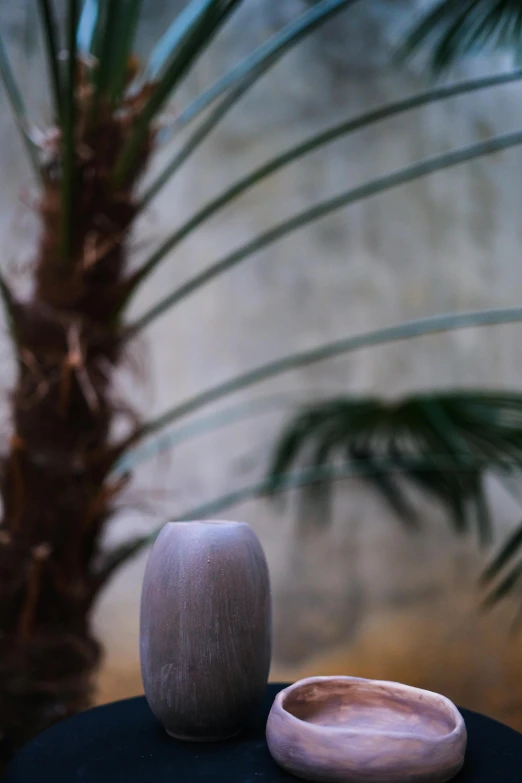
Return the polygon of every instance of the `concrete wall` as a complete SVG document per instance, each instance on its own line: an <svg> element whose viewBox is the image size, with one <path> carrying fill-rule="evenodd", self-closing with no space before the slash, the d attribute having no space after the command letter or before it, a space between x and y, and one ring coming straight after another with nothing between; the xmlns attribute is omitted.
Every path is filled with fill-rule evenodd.
<svg viewBox="0 0 522 783"><path fill-rule="evenodd" d="M521 150L515 149L411 184L346 209L264 251L195 294L151 327L133 354L143 373L138 380L123 372L120 383L148 416L242 371L289 352L411 318L447 311L516 305L522 296ZM284 511L262 501L235 506L226 515L252 523L265 546L272 574L275 609L274 678L333 671L401 679L445 691L461 703L494 714L522 727L521 643L508 636L508 606L488 618L479 613L476 580L484 559L473 540L457 541L440 514L425 506L422 532L412 537L362 483L352 480L336 488L332 523L328 527L290 496ZM297 140L342 119L425 87L420 65L392 63L393 46L416 4L405 0L368 0L288 55L232 113L146 215L134 240L136 261L147 253L185 216L244 171ZM428 107L333 144L259 186L186 242L154 276L132 308L137 315L165 292L276 221L332 194L419 159L521 127L521 87L513 85ZM366 351L282 376L226 401L225 406L275 395L289 402L344 393L398 395L413 389L479 386L520 386L521 326L506 326L431 337ZM260 478L286 409L279 407L191 440L139 470L110 538L117 540ZM109 653L101 679L100 700L139 691L137 640L138 600L145 557L138 558L120 573L100 601L94 621ZM248 0L175 101L175 108L303 7L301 0ZM1 102L0 215L6 262L31 259L31 211L16 202L28 183L20 146ZM20 3L0 16L15 51L33 47L32 4ZM142 39L144 49L165 25L176 3L148 0ZM492 484L499 536L518 520L520 511L501 489ZM36 110L43 107L40 63L33 56L24 74ZM469 63L459 76L506 67L502 62L481 60Z"/></svg>

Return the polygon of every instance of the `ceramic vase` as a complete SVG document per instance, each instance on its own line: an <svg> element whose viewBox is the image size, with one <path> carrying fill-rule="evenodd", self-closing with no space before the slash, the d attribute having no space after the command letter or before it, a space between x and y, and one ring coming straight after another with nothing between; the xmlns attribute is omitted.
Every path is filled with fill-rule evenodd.
<svg viewBox="0 0 522 783"><path fill-rule="evenodd" d="M145 694L151 709L170 735L179 739L198 741L220 740L238 734L249 714L262 697L268 678L271 650L271 605L268 569L261 545L252 528L245 523L218 521L170 522L162 529L151 550L146 567L142 592L140 626L140 659Z"/></svg>

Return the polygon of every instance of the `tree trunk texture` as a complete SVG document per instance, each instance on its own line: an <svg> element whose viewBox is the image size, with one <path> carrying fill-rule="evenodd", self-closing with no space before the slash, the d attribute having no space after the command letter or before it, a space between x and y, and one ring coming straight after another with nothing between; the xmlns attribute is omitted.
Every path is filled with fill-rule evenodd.
<svg viewBox="0 0 522 783"><path fill-rule="evenodd" d="M100 105L92 115L92 92L79 74L78 107L75 128L75 160L70 209L73 229L68 248L63 248L64 218L61 141L58 134L49 137L48 164L43 168L40 200L41 234L34 269L34 290L27 302L18 301L3 283L3 299L8 309L10 331L19 371L12 395L12 435L0 478L3 515L0 531L0 731L4 757L42 728L89 705L93 675L100 658L100 648L90 632L90 612L106 576L101 565L100 537L125 481L110 479L111 470L123 447L110 437L116 416L130 415L130 432L136 432L135 419L111 395L111 377L122 355L120 312L131 287L126 267L126 241L135 213L134 186L149 156L152 136L143 141L139 162L118 189L111 184L111 174L142 105L138 94L115 113L112 106Z"/></svg>

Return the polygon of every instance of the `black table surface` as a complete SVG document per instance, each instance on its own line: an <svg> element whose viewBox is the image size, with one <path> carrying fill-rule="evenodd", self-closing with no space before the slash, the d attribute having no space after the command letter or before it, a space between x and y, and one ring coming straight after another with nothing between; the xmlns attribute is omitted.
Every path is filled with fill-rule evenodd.
<svg viewBox="0 0 522 783"><path fill-rule="evenodd" d="M265 723L275 695L284 685L272 684L267 687L264 703L242 734L235 739L216 743L186 743L168 737L151 712L144 697L137 697L94 708L56 725L39 735L23 748L11 763L2 779L2 783L143 783L273 783L280 781L297 781L294 777L280 769L270 756L265 741ZM479 714L462 709L468 733L468 743L465 765L453 783L522 783L522 734Z"/></svg>

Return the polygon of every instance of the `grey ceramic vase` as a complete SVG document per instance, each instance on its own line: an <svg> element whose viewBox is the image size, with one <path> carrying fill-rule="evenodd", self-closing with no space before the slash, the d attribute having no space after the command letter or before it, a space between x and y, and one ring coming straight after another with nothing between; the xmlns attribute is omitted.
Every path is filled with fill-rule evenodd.
<svg viewBox="0 0 522 783"><path fill-rule="evenodd" d="M271 602L268 570L261 544L250 526L244 523L219 521L170 522L162 529L149 554L142 591L140 629L140 652L142 676L146 698L153 712L171 736L180 739L196 741L220 740L237 734L262 696L268 679L271 651Z"/></svg>

